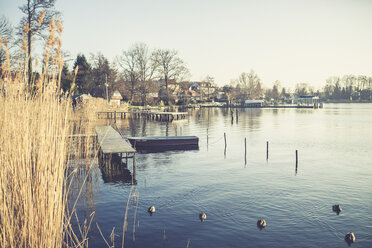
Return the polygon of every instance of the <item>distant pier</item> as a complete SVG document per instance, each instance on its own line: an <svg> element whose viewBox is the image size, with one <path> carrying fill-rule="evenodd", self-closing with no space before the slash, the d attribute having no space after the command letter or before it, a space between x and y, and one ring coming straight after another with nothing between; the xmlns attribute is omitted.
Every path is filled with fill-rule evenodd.
<svg viewBox="0 0 372 248"><path fill-rule="evenodd" d="M200 108L261 108L259 109L266 108L277 109L281 108L286 109L314 109L314 106L300 105L273 105L257 106L253 106L235 105L226 105L222 106L208 105L200 105Z"/></svg>
<svg viewBox="0 0 372 248"><path fill-rule="evenodd" d="M117 119L125 119L129 116L136 118L143 118L160 121L165 121L170 122L174 120L178 120L185 119L189 113L185 112L165 112L139 111L101 111L96 113L99 119L101 118L112 119L116 120Z"/></svg>

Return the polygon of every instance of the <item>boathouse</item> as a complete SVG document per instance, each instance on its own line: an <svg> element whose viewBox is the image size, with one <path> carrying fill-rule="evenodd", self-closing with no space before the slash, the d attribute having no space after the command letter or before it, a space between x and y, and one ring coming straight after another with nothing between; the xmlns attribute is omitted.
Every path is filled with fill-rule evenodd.
<svg viewBox="0 0 372 248"><path fill-rule="evenodd" d="M311 96L299 96L295 101L296 104L300 106L313 106L314 108L318 108L319 106L319 98L318 96L314 96L310 95Z"/></svg>
<svg viewBox="0 0 372 248"><path fill-rule="evenodd" d="M243 101L244 108L245 107L262 107L264 101L262 100L247 100Z"/></svg>
<svg viewBox="0 0 372 248"><path fill-rule="evenodd" d="M120 100L124 99L123 98L118 90L115 90L110 100L110 105L114 105L120 107Z"/></svg>

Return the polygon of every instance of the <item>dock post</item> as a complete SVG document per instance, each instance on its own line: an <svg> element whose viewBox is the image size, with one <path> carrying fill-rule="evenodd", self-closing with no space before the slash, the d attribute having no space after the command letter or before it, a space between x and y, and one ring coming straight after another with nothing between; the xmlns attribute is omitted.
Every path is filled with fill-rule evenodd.
<svg viewBox="0 0 372 248"><path fill-rule="evenodd" d="M244 140L245 146L245 164L247 164L247 157L246 159L247 155L247 149L246 138L246 136Z"/></svg>
<svg viewBox="0 0 372 248"><path fill-rule="evenodd" d="M269 143L267 140L266 145L267 150L266 155L266 160L268 160L269 156Z"/></svg>
<svg viewBox="0 0 372 248"><path fill-rule="evenodd" d="M224 133L225 146L224 151L224 157L226 160L226 150L227 146L226 137L226 133Z"/></svg>
<svg viewBox="0 0 372 248"><path fill-rule="evenodd" d="M132 180L132 184L133 186L136 176L136 160L135 153L133 153L133 169L132 167L133 173Z"/></svg>
<svg viewBox="0 0 372 248"><path fill-rule="evenodd" d="M295 175L297 175L298 167L298 150L295 151L296 157L296 164L295 171Z"/></svg>
<svg viewBox="0 0 372 248"><path fill-rule="evenodd" d="M114 123L116 123L116 109L113 114L114 114Z"/></svg>
<svg viewBox="0 0 372 248"><path fill-rule="evenodd" d="M109 119L109 112L107 112L107 119Z"/></svg>
<svg viewBox="0 0 372 248"><path fill-rule="evenodd" d="M297 170L298 162L298 150L295 151L296 157L296 168Z"/></svg>
<svg viewBox="0 0 372 248"><path fill-rule="evenodd" d="M207 147L209 142L208 141L209 141L208 132L208 127L207 129Z"/></svg>
<svg viewBox="0 0 372 248"><path fill-rule="evenodd" d="M125 156L126 160L126 167L128 167L128 153L126 153L126 158Z"/></svg>

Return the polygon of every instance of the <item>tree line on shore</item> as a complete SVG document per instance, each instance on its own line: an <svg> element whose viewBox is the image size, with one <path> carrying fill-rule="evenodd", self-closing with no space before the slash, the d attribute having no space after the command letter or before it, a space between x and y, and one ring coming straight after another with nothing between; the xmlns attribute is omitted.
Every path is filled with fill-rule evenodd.
<svg viewBox="0 0 372 248"><path fill-rule="evenodd" d="M96 97L106 97L107 91L119 90L125 99L131 103L145 104L152 103L150 96L157 95L167 104L172 103L172 96L169 89L169 84L177 83L182 90L187 91L193 83L188 80L190 73L185 63L179 56L177 51L169 49L150 49L145 43L137 43L122 52L111 63L102 53L92 54L88 60L84 54L77 54L71 70L65 61L69 54L61 49L62 42L60 38L63 29L60 14L54 7L56 0L39 1L35 0L24 0L24 4L20 8L23 15L18 26L14 27L5 16L0 17L0 78L5 79L5 70L19 72L27 76L30 89L34 88L41 75L48 75L49 71L57 72L60 78L60 86L63 91L72 94L90 94ZM319 96L322 100L341 101L355 100L362 101L372 100L372 78L364 75L347 75L340 77L331 77L327 79L323 88L318 90L306 83L298 83L293 91L282 86L279 81L273 82L272 88L265 88L257 74L252 70L248 72L244 72L221 88L215 86L213 77L208 76L201 81L208 83L219 92L223 93L228 101L237 101L249 99L264 99L268 101L279 101L290 98L293 93L297 96L312 95ZM38 66L38 57L35 52L37 44L40 48L44 45L50 48L44 50L41 60L41 66ZM59 35L51 35L56 29ZM210 100L216 95L212 95L206 99Z"/></svg>

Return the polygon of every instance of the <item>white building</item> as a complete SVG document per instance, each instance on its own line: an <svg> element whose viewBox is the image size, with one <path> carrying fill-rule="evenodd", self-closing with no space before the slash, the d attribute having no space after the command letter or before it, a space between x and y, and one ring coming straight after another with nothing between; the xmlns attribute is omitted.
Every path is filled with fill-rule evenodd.
<svg viewBox="0 0 372 248"><path fill-rule="evenodd" d="M244 106L249 107L262 107L262 106L264 102L263 100L246 100L243 102Z"/></svg>
<svg viewBox="0 0 372 248"><path fill-rule="evenodd" d="M119 107L120 107L120 100L124 99L123 98L118 90L115 90L110 100L110 105L115 105Z"/></svg>

